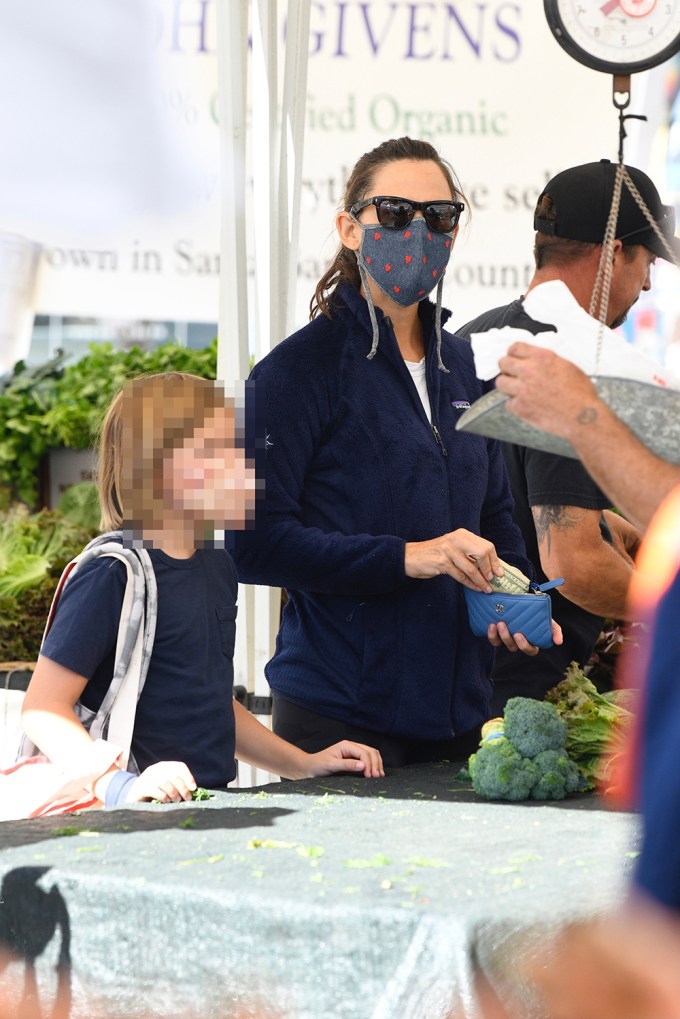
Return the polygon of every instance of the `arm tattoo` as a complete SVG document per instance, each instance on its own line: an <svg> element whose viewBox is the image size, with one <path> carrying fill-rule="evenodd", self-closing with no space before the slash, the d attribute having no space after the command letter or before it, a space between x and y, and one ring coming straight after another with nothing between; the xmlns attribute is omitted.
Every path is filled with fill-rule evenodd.
<svg viewBox="0 0 680 1019"><path fill-rule="evenodd" d="M551 529L565 530L578 525L582 522L584 511L574 507L558 505L541 505L532 507L532 512L539 547L545 540L549 554L551 550Z"/></svg>
<svg viewBox="0 0 680 1019"><path fill-rule="evenodd" d="M598 416L598 410L594 407L586 407L581 410L577 416L577 421L581 424L591 424L595 422Z"/></svg>

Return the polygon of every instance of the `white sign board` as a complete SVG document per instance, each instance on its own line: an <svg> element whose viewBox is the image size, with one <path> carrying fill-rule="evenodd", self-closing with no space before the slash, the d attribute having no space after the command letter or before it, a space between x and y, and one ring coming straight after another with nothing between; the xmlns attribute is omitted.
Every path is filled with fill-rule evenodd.
<svg viewBox="0 0 680 1019"><path fill-rule="evenodd" d="M297 322L303 325L314 287L335 247L334 219L348 172L359 155L389 137L407 134L430 140L453 166L472 207L471 221L462 228L447 274L444 295L454 325L521 294L532 272L532 212L539 190L551 175L569 165L618 155L618 118L611 102L612 78L582 67L564 53L551 36L538 0L312 0L297 311ZM154 8L156 53L166 70L164 115L186 151L202 153L193 204L175 217L137 219L98 237L52 244L47 251L37 309L43 313L217 322L218 312L219 230L219 160L216 50L217 0L147 0ZM280 24L281 53L285 44L285 17ZM636 106L634 78L632 112L644 112ZM628 128L634 141L636 123Z"/></svg>

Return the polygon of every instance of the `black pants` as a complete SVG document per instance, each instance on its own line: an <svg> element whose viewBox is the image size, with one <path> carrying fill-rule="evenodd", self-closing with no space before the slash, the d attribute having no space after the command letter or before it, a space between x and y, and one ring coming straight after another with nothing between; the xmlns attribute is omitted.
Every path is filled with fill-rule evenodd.
<svg viewBox="0 0 680 1019"><path fill-rule="evenodd" d="M463 762L479 747L480 730L476 729L447 740L422 740L379 733L299 707L274 695L272 719L273 730L276 734L309 753L315 753L345 739L371 746L380 751L385 767L392 768L413 764L445 760Z"/></svg>

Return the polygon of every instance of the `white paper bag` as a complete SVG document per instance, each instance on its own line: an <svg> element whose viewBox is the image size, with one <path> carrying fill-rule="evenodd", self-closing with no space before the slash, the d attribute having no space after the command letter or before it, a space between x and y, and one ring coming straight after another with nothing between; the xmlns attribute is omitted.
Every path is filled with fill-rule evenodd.
<svg viewBox="0 0 680 1019"><path fill-rule="evenodd" d="M543 323L555 325L556 331L541 332L535 335L527 331L513 327L491 329L483 333L472 333L471 340L477 376L486 381L499 375L499 360L517 339L550 350L571 361L589 375L632 379L680 390L680 381L655 361L636 350L619 335L589 315L578 303L563 281L554 280L538 285L529 292L524 301L524 309L531 318ZM601 329L602 333L599 360L598 347Z"/></svg>

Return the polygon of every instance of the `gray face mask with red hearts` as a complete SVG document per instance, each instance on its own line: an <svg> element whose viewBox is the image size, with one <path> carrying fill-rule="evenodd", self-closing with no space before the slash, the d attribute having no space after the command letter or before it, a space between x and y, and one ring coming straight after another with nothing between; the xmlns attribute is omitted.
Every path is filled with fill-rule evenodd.
<svg viewBox="0 0 680 1019"><path fill-rule="evenodd" d="M441 323L443 277L451 252L454 235L430 230L424 219L415 219L403 230L382 227L378 224L363 224L353 217L362 230L362 238L359 250L355 252L357 263L367 302L372 326L372 345L367 357L371 361L377 353L379 338L379 327L368 281L368 275L383 292L404 307L419 303L437 286L435 321L437 367L448 374L441 355L442 342Z"/></svg>
<svg viewBox="0 0 680 1019"><path fill-rule="evenodd" d="M381 290L394 301L405 307L412 305L426 298L439 282L446 269L451 252L453 234L431 231L423 218L414 218L405 229L384 228L378 224L364 224L356 221L362 230L362 240L357 256L358 262Z"/></svg>

